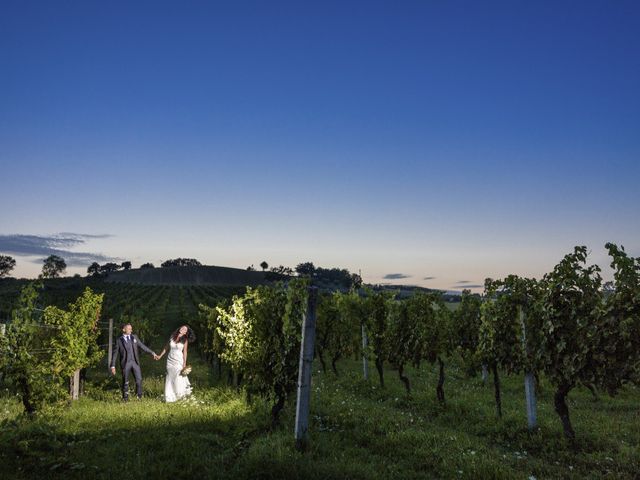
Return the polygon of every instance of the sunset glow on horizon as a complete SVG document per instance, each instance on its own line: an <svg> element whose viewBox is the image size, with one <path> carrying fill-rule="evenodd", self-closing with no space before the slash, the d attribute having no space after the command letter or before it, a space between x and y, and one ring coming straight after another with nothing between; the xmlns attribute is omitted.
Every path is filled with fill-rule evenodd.
<svg viewBox="0 0 640 480"><path fill-rule="evenodd" d="M638 218L640 165L640 5L634 2L562 4L466 3L352 3L221 5L133 4L9 2L0 7L0 48L4 73L0 78L0 159L4 186L0 191L0 253L17 258L13 277L37 277L46 248L69 252L67 275L86 274L88 259L160 263L169 258L192 257L204 264L259 269L260 262L293 267L302 262L361 271L365 282L415 285L446 290L482 290L483 279L517 275L540 278L577 245L588 245L605 278L610 277L604 243L623 244L630 255L640 256L640 222ZM77 236L52 248L65 231ZM40 238L24 244L26 234Z"/></svg>

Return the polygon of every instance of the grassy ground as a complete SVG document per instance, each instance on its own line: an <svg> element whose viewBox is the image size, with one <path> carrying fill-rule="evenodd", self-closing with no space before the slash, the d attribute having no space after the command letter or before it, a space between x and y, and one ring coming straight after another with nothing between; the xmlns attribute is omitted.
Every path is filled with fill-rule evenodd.
<svg viewBox="0 0 640 480"><path fill-rule="evenodd" d="M314 371L310 451L301 455L293 447L294 402L286 408L281 428L269 432L269 406L260 401L248 406L241 395L212 377L204 363L195 361L191 377L196 393L190 401L168 405L161 402L163 362L145 362L145 400L121 404L116 381L94 371L85 397L68 408L29 420L22 417L17 398L0 397L0 478L251 478L398 478L502 478L541 479L552 478L640 478L640 390L628 389L617 398L594 400L589 392L580 390L571 394L571 413L579 440L572 447L563 440L560 425L552 408L550 387L546 385L539 401L540 430L527 433L521 377L504 378L504 418L500 421L495 418L491 388L451 367L446 382L447 407L440 407L435 400L435 370L425 364L420 371L408 371L414 385L413 396L407 396L393 371L387 371L387 388L381 389L375 381L362 381L359 364L353 361L340 364L341 376Z"/></svg>

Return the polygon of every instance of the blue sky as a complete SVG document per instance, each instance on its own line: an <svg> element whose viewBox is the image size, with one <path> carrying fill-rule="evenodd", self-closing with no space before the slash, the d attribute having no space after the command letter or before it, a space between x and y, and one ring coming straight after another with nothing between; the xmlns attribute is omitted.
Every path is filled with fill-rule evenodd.
<svg viewBox="0 0 640 480"><path fill-rule="evenodd" d="M4 181L0 196L0 252L17 256L16 277L38 274L40 252L7 252L16 235L52 236L67 231L77 235L64 248L144 263L179 256L198 257L203 263L241 267L262 262L291 265L308 260L322 266L340 266L362 272L366 281L416 284L449 289L512 273L539 277L577 244L589 245L595 262L605 265L604 242L622 243L632 254L640 255L640 188L640 5L636 2L181 2L3 2L0 7L0 159ZM407 277L384 280L388 274L401 274ZM80 264L68 272L86 271Z"/></svg>

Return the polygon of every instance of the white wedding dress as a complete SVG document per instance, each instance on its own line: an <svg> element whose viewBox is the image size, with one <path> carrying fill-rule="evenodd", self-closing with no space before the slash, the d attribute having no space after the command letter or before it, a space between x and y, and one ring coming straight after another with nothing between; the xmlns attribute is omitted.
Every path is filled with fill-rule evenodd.
<svg viewBox="0 0 640 480"><path fill-rule="evenodd" d="M174 402L191 394L191 386L187 376L179 375L183 367L183 354L184 344L180 342L176 343L172 339L169 344L170 348L167 360L167 374L165 384L165 400L167 403Z"/></svg>

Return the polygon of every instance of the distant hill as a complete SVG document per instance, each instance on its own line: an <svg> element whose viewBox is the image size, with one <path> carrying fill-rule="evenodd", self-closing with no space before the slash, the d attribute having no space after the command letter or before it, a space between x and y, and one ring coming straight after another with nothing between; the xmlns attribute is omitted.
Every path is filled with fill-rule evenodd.
<svg viewBox="0 0 640 480"><path fill-rule="evenodd" d="M461 292L451 290L447 291L411 285L380 284L370 286L375 290L387 290L399 293L399 297L404 298L408 297L418 292L422 292L426 293L439 291L442 295L443 300L447 302L452 302L456 303L461 301Z"/></svg>
<svg viewBox="0 0 640 480"><path fill-rule="evenodd" d="M110 273L104 281L111 282L150 285L204 285L227 286L253 286L267 283L264 272L250 271L235 268L214 266L187 266L183 267L165 267L142 269L134 269Z"/></svg>

